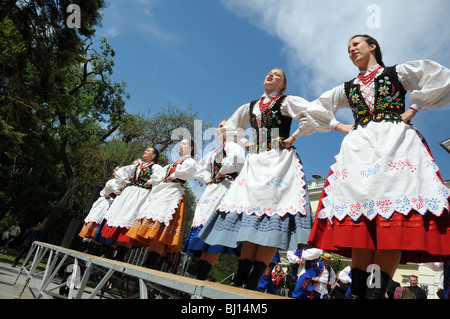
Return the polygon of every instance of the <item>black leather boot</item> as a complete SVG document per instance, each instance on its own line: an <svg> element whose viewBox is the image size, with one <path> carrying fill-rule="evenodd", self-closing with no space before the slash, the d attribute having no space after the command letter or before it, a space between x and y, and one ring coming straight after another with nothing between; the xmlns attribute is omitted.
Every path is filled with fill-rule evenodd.
<svg viewBox="0 0 450 319"><path fill-rule="evenodd" d="M252 268L253 264L253 262L248 259L239 259L238 264L238 268L231 283L230 282L230 286L240 287L242 284L246 282Z"/></svg>
<svg viewBox="0 0 450 319"><path fill-rule="evenodd" d="M149 252L146 260L142 266L150 269L154 269L157 270L157 266L160 256L160 254L156 252Z"/></svg>
<svg viewBox="0 0 450 319"><path fill-rule="evenodd" d="M197 273L195 278L199 280L206 280L207 277L212 267L212 265L206 261L204 260L200 260L197 265Z"/></svg>
<svg viewBox="0 0 450 319"><path fill-rule="evenodd" d="M115 248L111 246L107 246L106 248L105 246L104 257L109 259L113 259L114 254L115 250Z"/></svg>
<svg viewBox="0 0 450 319"><path fill-rule="evenodd" d="M267 265L262 262L256 260L253 264L253 268L247 280L241 287L246 289L253 290L258 290L258 286L262 276L266 270L267 269Z"/></svg>
<svg viewBox="0 0 450 319"><path fill-rule="evenodd" d="M101 250L102 246L98 244L95 244L91 242L88 247L86 251L87 254L89 254L97 256L101 256Z"/></svg>
<svg viewBox="0 0 450 319"><path fill-rule="evenodd" d="M125 259L126 255L129 250L130 249L124 246L119 245L116 249L116 254L114 258L114 260L121 261L125 261Z"/></svg>
<svg viewBox="0 0 450 319"><path fill-rule="evenodd" d="M352 268L351 273L352 278L351 289L351 295L350 293L349 299L364 299L366 298L367 288L367 280L369 276L369 273L360 269L356 268Z"/></svg>
<svg viewBox="0 0 450 319"><path fill-rule="evenodd" d="M386 299L386 293L390 283L393 279L388 274L382 271L380 271L380 283L379 287L376 287L368 289L367 298L368 299Z"/></svg>

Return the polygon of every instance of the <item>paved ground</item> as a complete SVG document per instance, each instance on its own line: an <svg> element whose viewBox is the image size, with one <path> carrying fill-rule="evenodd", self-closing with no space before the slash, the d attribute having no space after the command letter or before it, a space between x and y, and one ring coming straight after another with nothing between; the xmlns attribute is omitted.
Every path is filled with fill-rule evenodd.
<svg viewBox="0 0 450 319"><path fill-rule="evenodd" d="M19 298L21 292L23 288L26 281L26 277L22 274L16 282L21 266L20 263L17 267L12 267L12 264L3 260L0 260L0 299L14 299ZM21 297L23 299L34 299L34 297L30 290L31 289L25 289Z"/></svg>
<svg viewBox="0 0 450 319"><path fill-rule="evenodd" d="M18 276L21 268L21 264L13 268L11 263L0 259L0 299L34 299L37 294L37 290L34 285L30 282L25 289L23 289L25 285L26 281L26 276L23 271L19 277ZM51 282L48 288L55 287L60 283L57 281L61 279L57 278L52 284ZM88 294L92 289L87 288L84 297L87 298ZM37 279L36 282L40 283L40 279ZM55 290L56 294L59 290Z"/></svg>

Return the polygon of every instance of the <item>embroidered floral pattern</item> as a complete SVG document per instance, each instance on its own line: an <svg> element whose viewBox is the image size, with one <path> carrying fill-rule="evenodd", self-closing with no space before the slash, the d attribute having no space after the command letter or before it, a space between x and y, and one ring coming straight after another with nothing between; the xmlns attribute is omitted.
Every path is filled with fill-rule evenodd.
<svg viewBox="0 0 450 319"><path fill-rule="evenodd" d="M256 141L256 151L264 150L268 150L272 149L272 138L278 135L282 138L277 140L281 143L276 147L284 148L284 145L280 142L287 137L283 137L282 127L281 125L284 117L289 119L288 125L290 128L290 124L291 118L283 116L279 108L274 110L273 108L278 102L282 102L285 98L285 96L279 96L274 98L270 106L266 109L261 111L261 115L257 116L250 112L250 124L253 129L254 137L255 142Z"/></svg>
<svg viewBox="0 0 450 319"><path fill-rule="evenodd" d="M247 186L247 180L246 178L242 178L237 181L237 182L239 186L244 187L246 188Z"/></svg>
<svg viewBox="0 0 450 319"><path fill-rule="evenodd" d="M337 154L336 161L331 167L333 173L328 176L327 180L329 184L324 190L326 195L321 199L323 206L321 210L317 212L317 217L321 219L329 219L332 223L334 218L342 220L347 216L356 221L363 215L372 221L378 214L387 220L396 212L406 215L414 210L423 215L429 212L439 217L444 211L449 209L448 199L450 195L450 189L441 182L437 175L438 170L437 166L432 165L436 176L433 180L436 184L435 190L427 194L423 194L412 196L405 196L395 199L383 199L344 203L334 203L333 196L335 185L343 175L341 170L336 169L340 157ZM409 160L400 160L396 161L392 161L389 166L391 171L397 171L408 170L411 172L417 172L417 166ZM360 172L360 176L365 178L381 172L381 166L375 165ZM425 157L428 163L423 164L428 167L435 161L424 146Z"/></svg>
<svg viewBox="0 0 450 319"><path fill-rule="evenodd" d="M358 94L357 87L353 87L350 89L350 93L349 96L351 101L355 103L361 102L360 101L360 94Z"/></svg>
<svg viewBox="0 0 450 319"><path fill-rule="evenodd" d="M307 203L305 197L307 193L304 188L305 184L303 171L298 156L296 156L295 175L300 177L296 181L295 185L291 185L299 190L296 194L295 200L291 202L292 204L288 207L282 207L276 208L256 206L238 205L231 203L227 204L227 199L228 191L221 200L220 204L216 210L227 213L233 213L240 214L245 213L249 215L253 214L259 217L264 215L271 216L277 215L282 217L288 214L294 215L299 214L306 216L307 212L305 206ZM289 186L288 183L278 178L273 177L266 182L266 185L274 185L278 188ZM246 188L241 191L247 192L247 178L239 178L231 187ZM271 197L271 194L267 195Z"/></svg>
<svg viewBox="0 0 450 319"><path fill-rule="evenodd" d="M359 91L359 86L356 85L351 88L349 92L349 100L351 101L350 105L352 109L352 111L355 117L356 118L360 116L365 114L366 112L370 112L370 108L368 108L362 97L361 93ZM368 122L364 123L365 124Z"/></svg>
<svg viewBox="0 0 450 319"><path fill-rule="evenodd" d="M401 120L400 114L404 112L405 108L404 100L406 92L398 81L395 67L388 67L379 75L375 78L374 82L363 84L359 84L352 81L346 83L345 88L350 107L351 106L356 126L366 124L372 120L379 121L386 120L397 121ZM376 96L367 96L367 102L361 92L373 92ZM371 98L374 98L373 103Z"/></svg>
<svg viewBox="0 0 450 319"><path fill-rule="evenodd" d="M362 208L360 203L355 203L357 204L351 204L350 207L350 212L348 213L350 217L354 220L356 220L360 217L362 213L361 208Z"/></svg>
<svg viewBox="0 0 450 319"><path fill-rule="evenodd" d="M416 171L417 169L417 167L409 160L403 160L405 161L399 160L401 161L392 162L388 165L391 167L391 171L397 170L396 171L407 169L408 169L408 167L411 172L412 173Z"/></svg>
<svg viewBox="0 0 450 319"><path fill-rule="evenodd" d="M349 173L349 171L345 168L341 170L337 170L336 173L336 179L340 178L344 180L345 179L348 177Z"/></svg>
<svg viewBox="0 0 450 319"><path fill-rule="evenodd" d="M141 210L139 214L136 219L143 219L145 218L149 219L163 223L168 227L170 222L173 219L173 215L178 207L179 203L182 199L184 195L184 190L181 190L178 197L171 198L171 200L167 200L164 196L155 197L150 199L152 202L152 209L145 210ZM164 207L164 210L159 208Z"/></svg>
<svg viewBox="0 0 450 319"><path fill-rule="evenodd" d="M375 109L384 110L388 109L393 110L404 110L404 106L403 99L399 97L400 93L396 87L390 80L390 76L384 76L378 80L379 86L378 91L380 96L376 100L375 106L374 107Z"/></svg>
<svg viewBox="0 0 450 319"><path fill-rule="evenodd" d="M414 206L419 212L424 210L422 209L426 207L425 206L424 199L420 196L419 196L416 198L411 199L411 201L414 205Z"/></svg>
<svg viewBox="0 0 450 319"><path fill-rule="evenodd" d="M128 185L124 187L126 187L132 185L140 187L145 188L147 187L145 185L150 178L152 173L152 167L155 163L143 163L141 164L136 166L134 170L133 174L130 180L132 182Z"/></svg>
<svg viewBox="0 0 450 319"><path fill-rule="evenodd" d="M371 221L376 214L375 209L375 205L374 201L370 201L368 202L364 202L362 205L365 211L364 215L366 215Z"/></svg>
<svg viewBox="0 0 450 319"><path fill-rule="evenodd" d="M365 170L361 171L360 174L362 177L369 178L370 176L375 175L380 172L380 170L381 166L378 164L376 164L372 167L370 167Z"/></svg>
<svg viewBox="0 0 450 319"><path fill-rule="evenodd" d="M202 201L200 202L199 200L198 206L203 205L209 205L209 204L217 202L220 198L217 196L211 196L213 197L206 198Z"/></svg>
<svg viewBox="0 0 450 319"><path fill-rule="evenodd" d="M389 200L379 200L381 201L376 201L376 207L380 210L379 213L381 215L386 218L389 218L393 211L391 205L392 207L392 202Z"/></svg>
<svg viewBox="0 0 450 319"><path fill-rule="evenodd" d="M389 88L386 86L381 86L378 90L378 91L381 95L386 96L389 92Z"/></svg>
<svg viewBox="0 0 450 319"><path fill-rule="evenodd" d="M285 182L280 178L273 177L265 184L268 186L273 185L279 188L285 187L289 184Z"/></svg>
<svg viewBox="0 0 450 319"><path fill-rule="evenodd" d="M426 199L425 200L426 204L430 209L430 210L434 211L438 210L441 204L439 200L440 199L434 198L428 198Z"/></svg>
<svg viewBox="0 0 450 319"><path fill-rule="evenodd" d="M444 184L443 186L439 188L438 193L441 196L446 197L450 196L450 192L448 188Z"/></svg>
<svg viewBox="0 0 450 319"><path fill-rule="evenodd" d="M411 202L407 197L405 197L396 200L396 205L395 210L405 215L407 215L410 211L412 207Z"/></svg>
<svg viewBox="0 0 450 319"><path fill-rule="evenodd" d="M397 199L394 204L390 199L385 200L362 202L358 202L350 204L342 204L329 207L330 202L325 199L321 200L325 207L325 208L318 212L318 218L322 219L329 218L330 220L334 217L342 221L347 215L356 222L362 214L371 220L378 214L386 219L390 218L394 212L398 212L404 215L408 215L411 210L415 210L423 215L428 211L437 216L441 215L444 209L448 209L447 204L437 197L425 198L418 196L411 198L405 197Z"/></svg>

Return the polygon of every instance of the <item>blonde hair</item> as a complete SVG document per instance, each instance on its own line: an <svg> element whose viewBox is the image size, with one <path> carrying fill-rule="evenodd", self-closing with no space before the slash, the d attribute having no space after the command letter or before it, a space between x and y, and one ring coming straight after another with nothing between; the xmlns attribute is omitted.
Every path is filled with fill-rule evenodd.
<svg viewBox="0 0 450 319"><path fill-rule="evenodd" d="M280 70L283 76L283 81L282 83L284 84L284 88L279 91L278 93L281 95L282 95L286 92L287 88L287 78L284 70L280 68L276 68L274 69Z"/></svg>

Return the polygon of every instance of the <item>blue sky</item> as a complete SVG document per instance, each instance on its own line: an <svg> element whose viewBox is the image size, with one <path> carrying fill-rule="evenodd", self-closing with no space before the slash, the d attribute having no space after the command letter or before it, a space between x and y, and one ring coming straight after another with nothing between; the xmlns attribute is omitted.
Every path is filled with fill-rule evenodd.
<svg viewBox="0 0 450 319"><path fill-rule="evenodd" d="M259 97L263 92L263 81L267 72L276 67L282 68L287 72L289 94L301 96L308 100L314 100L322 93L356 76L358 71L347 56L347 42L354 34L367 33L377 38L383 51L385 65L391 65L417 59L432 59L450 68L450 29L447 22L450 5L448 0L399 0L393 1L375 0L180 0L110 0L110 6L103 11L103 24L96 34L98 38L107 37L116 52L113 80L126 82L131 97L126 106L128 113L158 112L169 104L183 109L192 104L193 111L199 113L198 119L217 126L222 119L230 117L238 107ZM307 179L316 174L326 177L344 136L336 131L302 137L294 143L302 160ZM449 137L450 105L439 109L420 112L412 122L426 138L444 179L450 179L450 155L438 144ZM351 121L350 110L339 110L336 118L347 123Z"/></svg>

